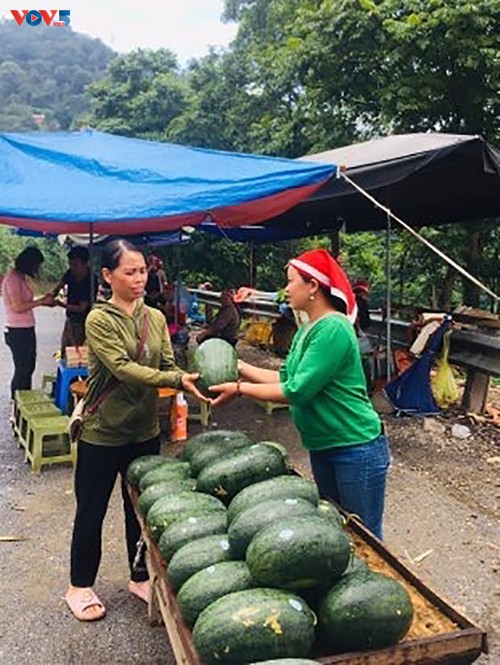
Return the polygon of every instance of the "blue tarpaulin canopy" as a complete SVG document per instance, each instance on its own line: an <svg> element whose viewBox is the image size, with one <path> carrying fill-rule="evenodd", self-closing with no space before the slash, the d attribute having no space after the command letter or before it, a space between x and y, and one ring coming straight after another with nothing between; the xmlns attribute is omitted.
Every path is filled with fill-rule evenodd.
<svg viewBox="0 0 500 665"><path fill-rule="evenodd" d="M122 137L90 130L76 132L0 134L0 222L23 229L48 233L95 233L119 235L142 234L177 230L186 225L195 226L206 222L228 228L257 223L284 212L312 194L333 175L336 167L310 162L208 150Z"/></svg>

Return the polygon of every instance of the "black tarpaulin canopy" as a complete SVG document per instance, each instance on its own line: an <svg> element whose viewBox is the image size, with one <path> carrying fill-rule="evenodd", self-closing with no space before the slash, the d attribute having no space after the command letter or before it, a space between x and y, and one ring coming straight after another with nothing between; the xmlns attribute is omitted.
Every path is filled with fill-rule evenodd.
<svg viewBox="0 0 500 665"><path fill-rule="evenodd" d="M306 160L343 166L348 177L413 227L464 222L473 223L478 220L500 216L500 152L479 136L435 133L394 135L308 156ZM332 178L308 199L286 212L253 229L230 230L226 235L236 240L252 240L257 243L322 234L342 227L349 232L387 229L386 215L342 178Z"/></svg>

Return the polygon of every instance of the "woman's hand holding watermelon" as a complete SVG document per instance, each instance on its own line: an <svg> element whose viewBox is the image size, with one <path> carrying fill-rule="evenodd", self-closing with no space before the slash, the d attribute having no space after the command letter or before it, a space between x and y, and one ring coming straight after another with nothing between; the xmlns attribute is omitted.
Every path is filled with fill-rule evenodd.
<svg viewBox="0 0 500 665"><path fill-rule="evenodd" d="M239 382L228 382L212 386L209 388L211 393L218 393L218 396L214 399L211 400L211 406L216 407L222 405L232 400L236 396L242 394L239 391Z"/></svg>
<svg viewBox="0 0 500 665"><path fill-rule="evenodd" d="M190 393L197 397L201 401L209 403L210 399L203 395L196 386L195 382L199 379L200 375L199 373L186 373L182 375L182 386L185 391Z"/></svg>

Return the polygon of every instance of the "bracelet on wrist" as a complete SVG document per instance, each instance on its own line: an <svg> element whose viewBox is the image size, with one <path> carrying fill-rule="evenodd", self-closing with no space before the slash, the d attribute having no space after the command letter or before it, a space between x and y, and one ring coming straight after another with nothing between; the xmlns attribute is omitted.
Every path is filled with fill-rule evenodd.
<svg viewBox="0 0 500 665"><path fill-rule="evenodd" d="M242 395L241 388L241 384L242 380L241 379L237 379L236 384L236 391L235 395L238 397L241 397Z"/></svg>

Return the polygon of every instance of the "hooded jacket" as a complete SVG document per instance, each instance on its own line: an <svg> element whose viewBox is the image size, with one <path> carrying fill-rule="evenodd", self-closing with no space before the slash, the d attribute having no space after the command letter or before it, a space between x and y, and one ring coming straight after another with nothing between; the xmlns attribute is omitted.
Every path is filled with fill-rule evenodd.
<svg viewBox="0 0 500 665"><path fill-rule="evenodd" d="M85 413L83 420L82 440L88 443L106 446L117 446L145 441L159 435L157 387L182 388L181 379L184 372L175 365L172 347L163 314L158 310L146 306L139 300L132 317L111 303L100 303L94 306L86 321L86 335L89 352L89 370L85 406L94 404L114 376L120 383L107 395L94 413ZM140 358L135 360L143 329L146 311L149 318L149 329Z"/></svg>

